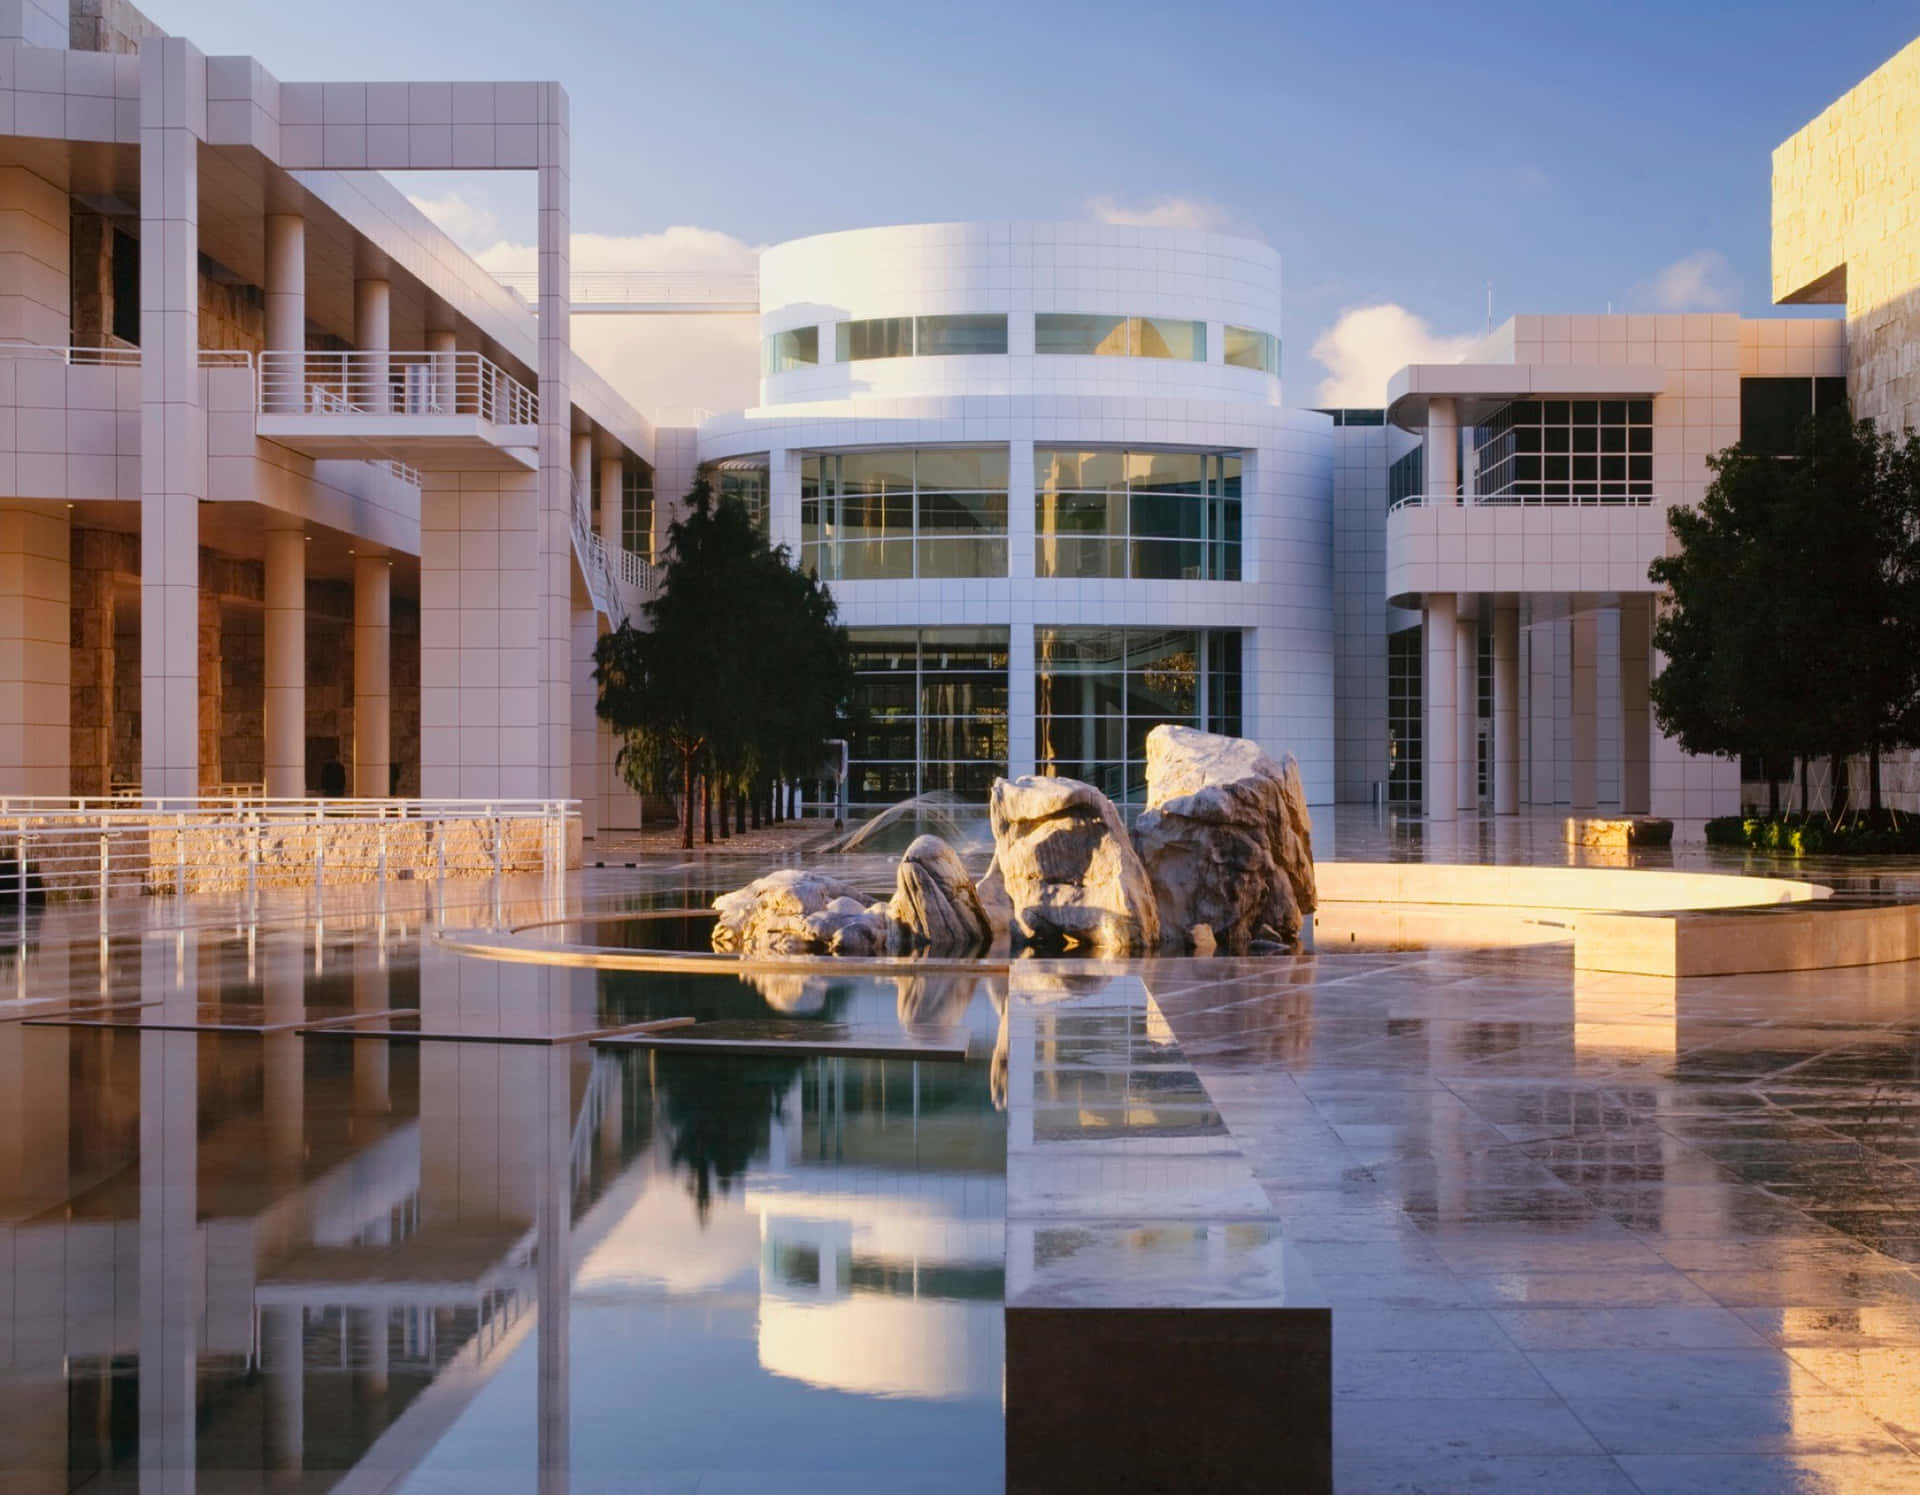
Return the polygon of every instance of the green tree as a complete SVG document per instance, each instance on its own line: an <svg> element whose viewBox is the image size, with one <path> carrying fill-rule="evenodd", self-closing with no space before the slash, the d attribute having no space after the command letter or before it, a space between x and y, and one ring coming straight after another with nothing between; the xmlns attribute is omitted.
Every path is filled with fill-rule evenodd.
<svg viewBox="0 0 1920 1495"><path fill-rule="evenodd" d="M1803 426L1792 458L1782 459L1735 446L1709 459L1715 477L1699 509L1675 509L1669 517L1679 550L1652 563L1649 576L1670 594L1653 636L1667 663L1652 684L1653 707L1661 728L1692 753L1759 755L1769 760L1866 754L1870 761L1870 808L1880 809L1880 755L1920 739L1920 451L1911 433L1900 443L1837 411Z"/></svg>
<svg viewBox="0 0 1920 1495"><path fill-rule="evenodd" d="M766 775L811 771L846 707L852 686L850 655L831 594L817 579L795 568L785 548L771 549L739 501L716 498L703 477L688 496L683 515L670 527L661 587L645 608L646 628L624 624L601 639L596 651L597 711L624 738L618 766L636 790L680 789L684 810L683 847L693 846L697 778L739 789Z"/></svg>

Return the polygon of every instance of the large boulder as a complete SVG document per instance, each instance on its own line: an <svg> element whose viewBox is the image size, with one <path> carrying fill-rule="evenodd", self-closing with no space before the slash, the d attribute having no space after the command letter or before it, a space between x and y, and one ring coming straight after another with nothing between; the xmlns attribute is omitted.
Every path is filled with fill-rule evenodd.
<svg viewBox="0 0 1920 1495"><path fill-rule="evenodd" d="M1298 942L1305 918L1317 906L1310 823L1297 763L1290 754L1278 763L1251 741L1162 724L1147 737L1147 806L1135 823L1134 842L1152 882L1167 943L1190 947L1195 926L1206 925L1221 951L1244 954L1256 941Z"/></svg>
<svg viewBox="0 0 1920 1495"><path fill-rule="evenodd" d="M1102 954L1132 954L1158 945L1161 925L1152 886L1116 809L1100 791L1082 782L1060 777L1029 776L995 781L990 796L990 820L995 843L994 872L1010 904L1010 925L1013 942L1045 949L1085 947Z"/></svg>
<svg viewBox="0 0 1920 1495"><path fill-rule="evenodd" d="M965 956L979 953L992 941L992 930L973 881L957 853L938 836L921 835L909 845L896 871L896 891L885 909L893 926L891 936L897 953L927 952L937 956Z"/></svg>
<svg viewBox="0 0 1920 1495"><path fill-rule="evenodd" d="M784 868L713 901L718 917L710 940L715 951L749 954L875 954L885 950L888 934L885 913L874 913L860 889L824 874Z"/></svg>

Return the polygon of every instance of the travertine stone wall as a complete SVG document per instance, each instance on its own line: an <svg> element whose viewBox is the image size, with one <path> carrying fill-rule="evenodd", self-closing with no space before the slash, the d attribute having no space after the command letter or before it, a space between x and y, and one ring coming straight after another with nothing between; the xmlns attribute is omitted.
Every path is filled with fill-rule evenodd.
<svg viewBox="0 0 1920 1495"><path fill-rule="evenodd" d="M353 734L353 662L354 642L352 590L349 582L309 579L306 594L306 689L307 791L312 794L320 793L322 768L330 761L351 762Z"/></svg>
<svg viewBox="0 0 1920 1495"><path fill-rule="evenodd" d="M207 257L202 254L199 281L199 318L201 347L228 350L241 349L257 353L265 347L265 294L262 288L239 281Z"/></svg>
<svg viewBox="0 0 1920 1495"><path fill-rule="evenodd" d="M70 652L71 656L69 733L71 792L78 795L107 794L114 772L116 680L115 617L117 597L138 598L138 545L136 537L115 532L74 527L70 539Z"/></svg>
<svg viewBox="0 0 1920 1495"><path fill-rule="evenodd" d="M166 34L157 25L125 0L70 0L69 19L69 45L72 50L137 55L141 40Z"/></svg>
<svg viewBox="0 0 1920 1495"><path fill-rule="evenodd" d="M1849 330L1849 386L1854 410L1893 431L1920 424L1920 41L1913 42L1775 150L1773 160L1773 294L1778 302L1845 303Z"/></svg>
<svg viewBox="0 0 1920 1495"><path fill-rule="evenodd" d="M218 594L205 585L204 581L199 593L198 667L199 671L199 750L200 784L203 791L215 788L222 782L221 742L222 738L222 714L221 606Z"/></svg>
<svg viewBox="0 0 1920 1495"><path fill-rule="evenodd" d="M228 783L263 784L265 775L264 754L264 610L257 600L227 600L223 606L221 777Z"/></svg>

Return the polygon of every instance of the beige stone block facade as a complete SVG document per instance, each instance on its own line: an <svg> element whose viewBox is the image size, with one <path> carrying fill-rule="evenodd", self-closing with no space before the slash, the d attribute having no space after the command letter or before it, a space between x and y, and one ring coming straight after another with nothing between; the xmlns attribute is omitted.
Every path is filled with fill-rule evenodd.
<svg viewBox="0 0 1920 1495"><path fill-rule="evenodd" d="M1855 412L1893 431L1920 425L1920 40L1912 43L1776 149L1773 158L1772 262L1774 300L1784 303L1832 303L1846 306L1850 355L1849 390Z"/></svg>

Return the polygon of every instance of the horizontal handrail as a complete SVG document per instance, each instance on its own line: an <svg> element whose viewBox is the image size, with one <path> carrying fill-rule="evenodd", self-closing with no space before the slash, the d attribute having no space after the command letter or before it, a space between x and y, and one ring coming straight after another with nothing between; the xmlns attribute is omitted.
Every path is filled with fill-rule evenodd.
<svg viewBox="0 0 1920 1495"><path fill-rule="evenodd" d="M506 817L546 816L580 807L577 799L494 798L276 797L238 787L228 792L187 796L141 796L137 792L94 796L0 795L0 820L17 816L74 815L230 815L236 812L303 817L401 819L481 813Z"/></svg>
<svg viewBox="0 0 1920 1495"><path fill-rule="evenodd" d="M482 354L468 350L269 350L259 355L261 410L270 414L399 415L476 415L494 425L530 426L538 423L539 402L536 393Z"/></svg>
<svg viewBox="0 0 1920 1495"><path fill-rule="evenodd" d="M1401 497L1389 504L1388 513L1415 507L1647 507L1656 501L1654 495L1599 495L1595 494L1551 495L1414 494Z"/></svg>
<svg viewBox="0 0 1920 1495"><path fill-rule="evenodd" d="M118 346L46 345L15 339L0 339L0 357L24 361L54 362L69 366L104 366L139 368L142 362L141 348ZM249 349L199 349L197 364L202 368L230 367L251 369L254 356Z"/></svg>

